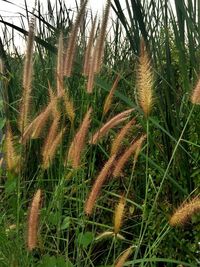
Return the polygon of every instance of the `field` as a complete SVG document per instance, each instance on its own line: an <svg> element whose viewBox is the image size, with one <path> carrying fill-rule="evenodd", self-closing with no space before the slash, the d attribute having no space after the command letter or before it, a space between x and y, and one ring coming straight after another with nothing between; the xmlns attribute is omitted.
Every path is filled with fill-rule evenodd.
<svg viewBox="0 0 200 267"><path fill-rule="evenodd" d="M55 6L48 0L48 11L44 16L39 0L34 9L29 11L25 0L26 18L22 17L21 28L0 17L0 24L3 35L0 41L0 131L1 143L0 176L0 267L120 267L124 266L139 267L197 267L200 263L200 107L200 2L196 0L192 1L176 1L171 7L172 1L152 0L147 1L133 0L126 0L126 9L123 9L119 0L105 1L104 11L97 16L87 7L87 1L80 1L75 11L71 12L64 0L57 0ZM15 47L16 34L20 34L26 39L26 48L23 53ZM24 25L24 20L28 21L28 30ZM111 11L116 15L111 19Z"/></svg>

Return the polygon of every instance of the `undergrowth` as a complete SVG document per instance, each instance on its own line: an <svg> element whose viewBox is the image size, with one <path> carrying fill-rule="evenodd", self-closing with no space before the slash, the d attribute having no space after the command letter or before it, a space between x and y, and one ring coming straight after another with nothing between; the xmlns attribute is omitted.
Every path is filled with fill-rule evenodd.
<svg viewBox="0 0 200 267"><path fill-rule="evenodd" d="M6 37L0 43L1 69L0 83L2 95L1 104L1 177L0 266L49 266L99 266L197 266L199 262L199 219L200 202L199 193L200 172L199 167L199 120L200 86L198 80L198 36L192 16L196 12L195 5L176 5L177 19L167 1L151 1L147 4L136 1L127 1L127 15L123 12L119 0L106 2L104 11L100 18L92 15L87 7L87 2L83 0L72 18L63 1L54 6L48 1L48 15L43 17L39 3L32 12L27 10L29 17L29 29L20 28L1 20L5 28L11 27L27 36L27 48L24 54L9 51ZM112 7L118 17L109 23L109 13ZM197 51L191 47L192 40L197 47ZM187 32L184 26L184 20L187 24ZM54 8L57 14L53 19ZM188 33L188 41L184 38ZM160 25L158 17L162 18Z"/></svg>

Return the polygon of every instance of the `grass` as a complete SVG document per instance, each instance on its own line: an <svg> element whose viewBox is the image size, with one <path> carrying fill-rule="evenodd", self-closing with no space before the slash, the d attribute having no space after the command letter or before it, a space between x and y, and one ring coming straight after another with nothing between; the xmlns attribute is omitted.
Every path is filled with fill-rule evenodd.
<svg viewBox="0 0 200 267"><path fill-rule="evenodd" d="M94 24L94 18L82 1L82 9L77 4L77 11L72 17L64 1L57 1L54 7L48 0L48 16L43 16L39 2L34 12L29 11L24 5L30 22L33 16L36 20L36 28L33 22L29 30L13 25L1 20L2 26L5 30L6 34L0 43L1 69L0 84L2 91L0 128L3 134L1 145L3 156L1 163L1 173L0 266L41 266L79 267L98 266L168 266L197 266L199 262L199 184L200 180L199 161L199 87L197 82L199 70L198 58L199 52L199 16L198 1L183 3L176 3L174 10L167 1L126 1L127 12L122 10L120 1L114 0L110 5L118 17L109 26L115 37L107 35L106 27L110 1L107 2L103 22ZM27 52L23 54L9 50L14 37L9 38L7 26L27 36ZM174 216L181 226L172 223ZM87 50L86 64L83 59Z"/></svg>

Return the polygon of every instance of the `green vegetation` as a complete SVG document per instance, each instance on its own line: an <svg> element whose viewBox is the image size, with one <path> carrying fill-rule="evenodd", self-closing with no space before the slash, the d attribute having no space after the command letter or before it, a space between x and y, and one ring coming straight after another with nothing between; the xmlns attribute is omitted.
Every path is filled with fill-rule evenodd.
<svg viewBox="0 0 200 267"><path fill-rule="evenodd" d="M171 7L170 1L156 1L126 0L126 10L123 10L119 0L107 1L100 23L87 7L87 1L82 1L75 12L71 12L62 0L57 1L55 6L48 0L48 13L44 16L39 0L34 11L25 8L29 25L29 30L24 28L23 17L21 28L0 18L1 26L4 31L4 36L0 43L0 87L1 91L0 108L1 149L0 212L0 267L52 267L137 266L196 267L200 262L200 199L199 195L200 173L200 118L199 114L200 94L199 70L200 10L199 1L175 1L175 8ZM22 34L26 37L27 49L25 54L9 49L15 41L14 35L10 35L8 29ZM108 21L110 8L118 15L112 22Z"/></svg>

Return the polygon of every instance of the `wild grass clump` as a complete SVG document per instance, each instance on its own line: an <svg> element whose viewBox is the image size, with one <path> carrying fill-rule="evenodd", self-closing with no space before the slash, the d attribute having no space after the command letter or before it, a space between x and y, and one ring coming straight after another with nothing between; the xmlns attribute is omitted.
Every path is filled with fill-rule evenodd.
<svg viewBox="0 0 200 267"><path fill-rule="evenodd" d="M199 81L191 93L191 85L197 78L198 69L196 53L192 52L191 41L197 49L197 33L188 35L197 28L190 25L195 18L191 17L189 3L187 9L179 2L186 15L183 25L187 24L187 32L182 31L180 18L177 22L173 11L168 4L164 9L162 2L144 1L140 4L127 0L126 5L128 13L124 13L120 1L106 1L102 15L90 13L88 1L82 1L75 12L70 10L63 1L56 1L55 8L48 0L48 15L43 17L40 2L31 17L28 31L21 29L28 36L25 55L13 55L5 50L7 39L0 46L0 51L4 70L0 77L0 82L8 95L0 103L1 113L6 119L0 121L0 131L4 124L0 145L3 152L0 159L1 173L1 211L0 266L86 266L156 266L162 264L168 267L177 265L196 266L198 262L198 247L199 197L199 120L198 113L199 95ZM186 201L174 211L181 199L185 199L189 194L194 196L190 201ZM118 15L117 19L110 20L111 8ZM183 39L187 35L187 45ZM173 27L169 26L168 21L172 22Z"/></svg>

